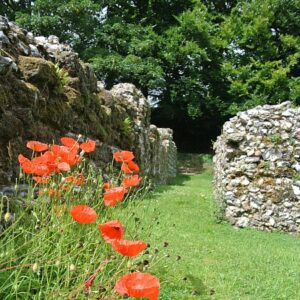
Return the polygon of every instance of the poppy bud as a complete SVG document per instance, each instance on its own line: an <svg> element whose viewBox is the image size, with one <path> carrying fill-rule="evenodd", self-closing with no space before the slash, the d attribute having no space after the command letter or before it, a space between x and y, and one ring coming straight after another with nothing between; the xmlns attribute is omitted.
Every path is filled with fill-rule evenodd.
<svg viewBox="0 0 300 300"><path fill-rule="evenodd" d="M72 263L69 267L69 269L72 273L73 272L76 270L76 266L73 264Z"/></svg>
<svg viewBox="0 0 300 300"><path fill-rule="evenodd" d="M167 247L169 244L166 240L164 243L164 247Z"/></svg>
<svg viewBox="0 0 300 300"><path fill-rule="evenodd" d="M157 249L156 247L154 250L155 253L158 253L159 251L158 247Z"/></svg>
<svg viewBox="0 0 300 300"><path fill-rule="evenodd" d="M5 222L9 222L12 218L12 217L11 213L7 212L6 213L4 216L4 220Z"/></svg>
<svg viewBox="0 0 300 300"><path fill-rule="evenodd" d="M39 267L37 263L34 263L32 267L33 272L36 273L38 271Z"/></svg>
<svg viewBox="0 0 300 300"><path fill-rule="evenodd" d="M131 260L130 262L129 260L127 264L128 269L131 268L132 264Z"/></svg>
<svg viewBox="0 0 300 300"><path fill-rule="evenodd" d="M178 262L181 258L181 256L177 256L176 259Z"/></svg>

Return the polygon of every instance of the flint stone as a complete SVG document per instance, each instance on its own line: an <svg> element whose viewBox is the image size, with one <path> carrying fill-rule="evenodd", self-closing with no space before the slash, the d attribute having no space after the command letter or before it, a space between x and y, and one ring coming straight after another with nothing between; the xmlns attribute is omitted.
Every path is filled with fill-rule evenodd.
<svg viewBox="0 0 300 300"><path fill-rule="evenodd" d="M282 152L279 151L279 150L272 148L271 148L267 150L263 153L262 154L263 159L267 161L271 161L273 162L282 158Z"/></svg>
<svg viewBox="0 0 300 300"><path fill-rule="evenodd" d="M249 224L249 219L246 217L243 217L239 218L235 225L242 228L247 227Z"/></svg>
<svg viewBox="0 0 300 300"><path fill-rule="evenodd" d="M12 71L14 62L13 61L11 58L7 57L0 56L0 75L4 75L5 76L7 75Z"/></svg>

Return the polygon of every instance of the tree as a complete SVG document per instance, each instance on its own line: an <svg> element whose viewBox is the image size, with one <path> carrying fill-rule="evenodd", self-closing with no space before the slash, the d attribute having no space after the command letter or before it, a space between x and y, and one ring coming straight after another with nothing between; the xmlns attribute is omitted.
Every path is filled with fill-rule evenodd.
<svg viewBox="0 0 300 300"><path fill-rule="evenodd" d="M300 66L299 62L300 58L300 0L269 0L265 1L253 0L249 2L241 2L233 9L231 14L222 26L222 39L227 42L225 46L226 50L223 65L223 75L230 81L229 92L232 96L234 100L228 103L228 112L233 114L240 110L244 110L257 105L264 104L273 104L288 100L292 101L296 104L300 104Z"/></svg>

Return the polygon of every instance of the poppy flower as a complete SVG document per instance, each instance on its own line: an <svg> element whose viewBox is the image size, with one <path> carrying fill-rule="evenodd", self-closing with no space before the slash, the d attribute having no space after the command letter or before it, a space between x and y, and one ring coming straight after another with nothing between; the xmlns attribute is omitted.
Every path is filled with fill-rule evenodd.
<svg viewBox="0 0 300 300"><path fill-rule="evenodd" d="M137 241L123 240L119 240L115 239L117 240L112 240L112 242L111 243L114 250L125 256L136 256L141 253L141 252L147 248L147 244L143 241Z"/></svg>
<svg viewBox="0 0 300 300"><path fill-rule="evenodd" d="M80 148L87 153L93 152L95 150L96 142L92 140L88 140L88 141L81 144L80 143Z"/></svg>
<svg viewBox="0 0 300 300"><path fill-rule="evenodd" d="M115 288L119 295L124 296L126 295L130 297L141 298L146 298L150 300L158 300L160 288L160 283L158 278L148 273L135 272L129 273L125 275L118 279L116 283Z"/></svg>
<svg viewBox="0 0 300 300"><path fill-rule="evenodd" d="M114 239L118 239L119 240L123 238L124 230L123 226L118 220L115 220L111 221L104 223L98 225L99 230L100 230L103 237L107 242L109 242Z"/></svg>
<svg viewBox="0 0 300 300"><path fill-rule="evenodd" d="M139 184L141 180L141 179L138 175L134 175L134 176L125 177L122 182L122 184L125 188L130 187L134 187L138 185L139 185Z"/></svg>
<svg viewBox="0 0 300 300"><path fill-rule="evenodd" d="M42 143L38 141L28 141L26 147L36 152L40 152L48 150L48 145L44 143Z"/></svg>
<svg viewBox="0 0 300 300"><path fill-rule="evenodd" d="M103 189L105 190L110 189L110 183L108 182L104 182L102 186Z"/></svg>
<svg viewBox="0 0 300 300"><path fill-rule="evenodd" d="M117 202L123 200L125 193L127 193L127 190L123 187L114 187L116 188L107 189L104 194L104 202L105 206L116 206Z"/></svg>
<svg viewBox="0 0 300 300"><path fill-rule="evenodd" d="M78 151L79 147L79 143L74 139L69 137L62 137L60 140L63 145L69 148L76 148Z"/></svg>
<svg viewBox="0 0 300 300"><path fill-rule="evenodd" d="M45 177L35 176L31 178L38 184L47 184L49 182L50 178L51 177Z"/></svg>
<svg viewBox="0 0 300 300"><path fill-rule="evenodd" d="M140 170L138 165L132 161L127 162L129 163L123 163L121 167L122 172L126 174L138 173L139 171Z"/></svg>
<svg viewBox="0 0 300 300"><path fill-rule="evenodd" d="M21 154L18 156L18 160L21 166L21 167L26 174L32 174L34 171L34 166L30 160L25 157Z"/></svg>
<svg viewBox="0 0 300 300"><path fill-rule="evenodd" d="M57 168L61 171L68 171L70 170L70 166L69 164L65 162L62 162L57 164Z"/></svg>
<svg viewBox="0 0 300 300"><path fill-rule="evenodd" d="M78 206L73 206L70 211L72 218L77 222L83 224L87 224L92 223L96 221L97 215L94 209L86 205L76 205Z"/></svg>
<svg viewBox="0 0 300 300"><path fill-rule="evenodd" d="M95 280L97 274L93 274L93 276L92 274L86 282L85 280L84 287L87 289L91 288L91 287L93 284Z"/></svg>
<svg viewBox="0 0 300 300"><path fill-rule="evenodd" d="M114 157L115 161L120 162L128 162L133 160L134 158L134 156L132 152L130 151L122 151L120 152L115 152L113 155L113 159Z"/></svg>
<svg viewBox="0 0 300 300"><path fill-rule="evenodd" d="M130 161L126 164L128 164L128 168L134 172L137 173L139 173L140 169L138 165L134 162L132 161Z"/></svg>

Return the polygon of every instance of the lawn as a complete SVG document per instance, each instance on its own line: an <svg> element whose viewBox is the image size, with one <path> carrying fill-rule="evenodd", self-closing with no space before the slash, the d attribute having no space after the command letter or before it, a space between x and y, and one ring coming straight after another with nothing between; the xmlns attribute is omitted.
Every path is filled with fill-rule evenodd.
<svg viewBox="0 0 300 300"><path fill-rule="evenodd" d="M151 272L156 274L161 279L161 300L198 299L230 299L234 300L241 299L300 299L300 242L299 237L281 233L270 233L257 231L253 229L237 229L227 224L219 224L215 222L211 183L212 175L210 170L206 170L202 174L194 176L178 176L172 185L158 187L150 201L149 212L156 211L153 220L154 227L150 239L150 244L157 246L162 258L156 265L151 268Z"/></svg>

